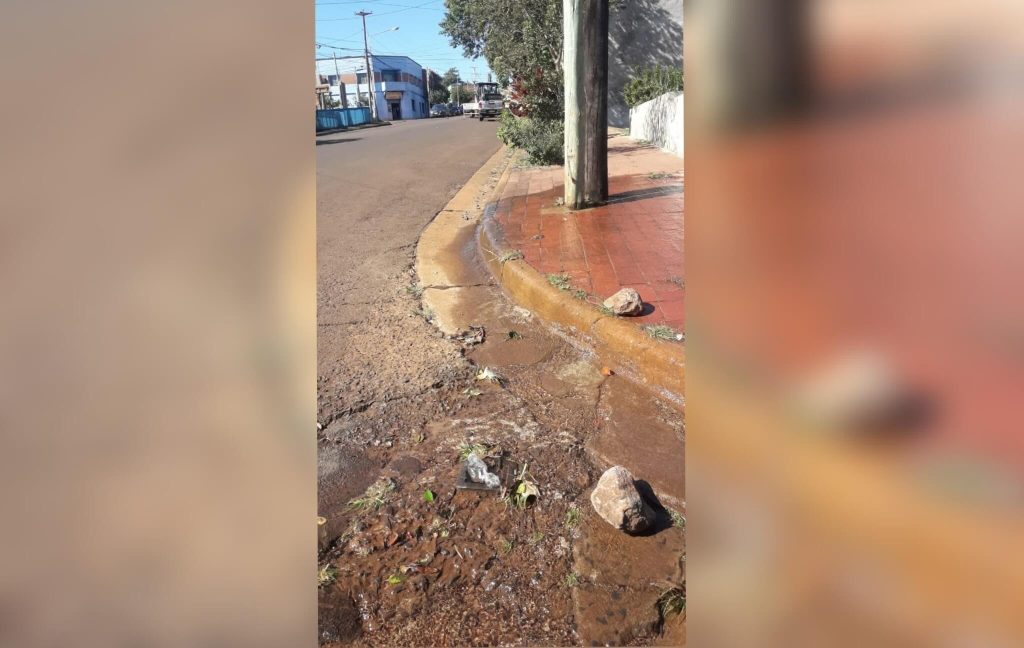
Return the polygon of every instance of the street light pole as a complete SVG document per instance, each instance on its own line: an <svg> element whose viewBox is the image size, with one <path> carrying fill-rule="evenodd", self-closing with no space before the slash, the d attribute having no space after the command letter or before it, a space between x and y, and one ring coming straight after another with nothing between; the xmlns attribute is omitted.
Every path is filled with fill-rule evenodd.
<svg viewBox="0 0 1024 648"><path fill-rule="evenodd" d="M373 70L371 64L368 48L368 40L366 28L366 16L372 15L372 12L360 11L354 14L362 18L364 41L364 60L366 68L366 77L368 88L368 94L372 118L374 122L378 121L377 107L373 91Z"/></svg>

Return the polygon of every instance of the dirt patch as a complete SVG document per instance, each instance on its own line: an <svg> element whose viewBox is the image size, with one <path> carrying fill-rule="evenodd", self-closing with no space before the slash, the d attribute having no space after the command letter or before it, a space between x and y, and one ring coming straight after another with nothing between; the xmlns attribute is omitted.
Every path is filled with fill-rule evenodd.
<svg viewBox="0 0 1024 648"><path fill-rule="evenodd" d="M579 645L592 615L606 618L615 588L648 594L646 588L627 581L631 575L600 567L598 578L581 583L577 573L595 551L651 551L657 554L647 567L666 581L677 577L678 547L666 538L681 536L681 531L645 538L641 545L584 531L580 520L590 514L589 491L599 474L585 445L607 425L607 416L631 418L628 398L609 409L601 404L607 382L597 361L583 355L522 310L507 302L476 255L469 228L447 249L461 255L459 265L444 276L458 277L467 287L429 289L450 295L450 320L455 327L482 326L486 332L483 343L467 346L431 326L414 291L405 291L418 280L410 274L392 278L385 291L392 296L366 319L380 327L345 337L345 357L321 358L321 420L329 422L319 434L321 455L320 514L328 518L331 535L319 561L333 570L333 582L321 589L321 641L370 646L431 645ZM461 446L477 445L526 467L526 476L540 488L534 504L522 509L495 493L456 490ZM494 382L475 378L484 365L497 374ZM644 634L645 620L631 636L651 639L658 628ZM359 621L358 637L350 629L354 608ZM499 178L496 173L481 191L489 191ZM614 576L605 587L604 572Z"/></svg>
<svg viewBox="0 0 1024 648"><path fill-rule="evenodd" d="M581 526L580 537L575 545L576 558L573 568L578 575L577 602L578 613L577 626L583 645L649 645L656 640L661 629L662 618L657 601L665 591L684 579L683 568L685 548L683 529L668 525L653 534L633 537L615 529L587 507Z"/></svg>
<svg viewBox="0 0 1024 648"><path fill-rule="evenodd" d="M376 477L378 467L371 459L367 452L352 445L344 444L340 445L326 444L321 447L318 457L318 510L329 514L322 514L327 519L325 533L327 542L333 542L344 530L345 521L339 516L330 513L344 508L350 500L364 491Z"/></svg>
<svg viewBox="0 0 1024 648"><path fill-rule="evenodd" d="M505 393L495 393L487 407L468 408L468 416L428 425L428 443L419 444L381 471L396 486L380 509L354 511L349 518L349 532L323 558L339 568L338 582L357 594L365 634L363 639L377 645L496 645L500 643L564 645L577 643L574 632L571 591L561 585L570 569L570 552L559 544L567 509L590 480L580 445L551 453L550 446L568 439L549 437L529 410ZM493 494L458 490L454 487L459 468L458 445L465 443L485 444L494 453L503 452L527 464L528 476L539 485L542 493L535 506L519 509ZM422 469L412 473L413 457Z"/></svg>
<svg viewBox="0 0 1024 648"><path fill-rule="evenodd" d="M319 598L318 612L319 622L318 632L320 644L340 644L349 643L358 638L361 633L361 620L359 611L350 594L335 584L323 589Z"/></svg>

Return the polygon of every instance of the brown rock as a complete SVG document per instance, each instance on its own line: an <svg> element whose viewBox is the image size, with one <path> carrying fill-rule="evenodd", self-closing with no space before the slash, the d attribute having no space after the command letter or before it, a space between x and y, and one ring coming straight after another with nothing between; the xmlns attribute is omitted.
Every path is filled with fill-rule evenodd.
<svg viewBox="0 0 1024 648"><path fill-rule="evenodd" d="M603 302L604 306L608 308L617 315L637 315L641 313L643 309L643 303L640 294L634 288L623 288L608 298Z"/></svg>
<svg viewBox="0 0 1024 648"><path fill-rule="evenodd" d="M613 526L629 533L637 533L646 530L655 520L655 513L640 495L634 483L633 475L623 466L614 466L603 473L590 497L594 509L603 519Z"/></svg>

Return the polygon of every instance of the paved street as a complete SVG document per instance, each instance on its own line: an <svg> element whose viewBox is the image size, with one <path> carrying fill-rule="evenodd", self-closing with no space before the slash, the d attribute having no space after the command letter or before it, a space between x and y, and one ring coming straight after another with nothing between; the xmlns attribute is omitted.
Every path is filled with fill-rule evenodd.
<svg viewBox="0 0 1024 648"><path fill-rule="evenodd" d="M317 137L318 305L322 321L345 320L353 315L344 302L366 302L379 294L385 282L406 267L419 232L479 167L500 147L494 120L482 122L462 117L396 122L387 126L331 134Z"/></svg>
<svg viewBox="0 0 1024 648"><path fill-rule="evenodd" d="M331 418L340 411L364 405L396 390L410 395L436 381L435 369L444 359L428 351L417 352L408 347L408 300L398 300L413 281L408 273L420 232L472 174L499 148L496 122L456 117L398 122L391 125L323 135L317 138L317 220L320 417ZM371 361L360 355L360 351L376 349Z"/></svg>

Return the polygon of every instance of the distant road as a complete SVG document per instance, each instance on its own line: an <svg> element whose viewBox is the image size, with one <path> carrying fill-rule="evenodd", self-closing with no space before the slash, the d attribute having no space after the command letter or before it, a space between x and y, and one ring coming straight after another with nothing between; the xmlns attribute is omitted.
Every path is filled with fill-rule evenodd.
<svg viewBox="0 0 1024 648"><path fill-rule="evenodd" d="M359 346L394 345L401 332L369 331L362 325L371 310L377 311L401 294L410 281L406 271L413 261L416 242L423 228L482 164L499 148L496 121L479 121L460 116L395 122L391 125L317 136L317 220L319 356L319 375L335 375L333 395L355 397L353 382L362 367L343 366ZM381 333L379 338L354 340L354 333ZM369 379L361 385L370 390ZM375 385L383 391L388 385Z"/></svg>
<svg viewBox="0 0 1024 648"><path fill-rule="evenodd" d="M317 233L319 306L322 310L339 301L365 301L375 296L379 287L374 280L401 270L407 259L390 251L415 243L421 230L467 180L499 147L494 120L481 122L460 116L395 122L390 126L337 133L317 137Z"/></svg>

